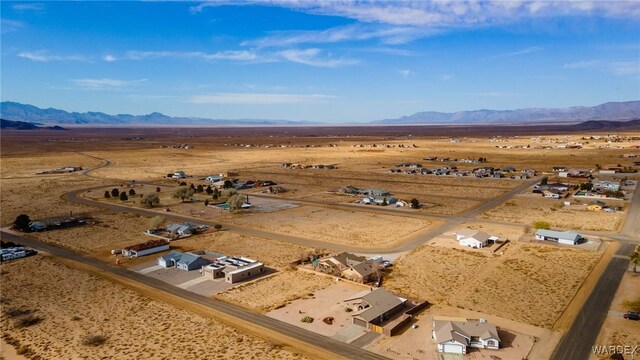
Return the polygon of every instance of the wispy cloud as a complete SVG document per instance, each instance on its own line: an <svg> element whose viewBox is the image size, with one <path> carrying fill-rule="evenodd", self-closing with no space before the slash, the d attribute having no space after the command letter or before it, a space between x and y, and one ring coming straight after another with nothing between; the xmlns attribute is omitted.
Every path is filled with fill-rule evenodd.
<svg viewBox="0 0 640 360"><path fill-rule="evenodd" d="M278 55L288 61L307 65L317 67L322 67L333 68L356 64L358 61L354 59L342 58L335 58L330 55L322 57L320 56L322 52L320 49L314 48L300 50L294 49L286 50L278 52Z"/></svg>
<svg viewBox="0 0 640 360"><path fill-rule="evenodd" d="M640 61L617 61L619 62L614 62L609 65L610 70L612 71L614 75L620 76L629 75L640 74Z"/></svg>
<svg viewBox="0 0 640 360"><path fill-rule="evenodd" d="M46 63L50 62L69 61L90 61L90 58L82 55L65 55L51 54L47 52L43 51L39 51L33 52L26 51L18 54L18 56L32 61Z"/></svg>
<svg viewBox="0 0 640 360"><path fill-rule="evenodd" d="M532 46L526 48L510 52L501 53L486 57L487 60L492 59L507 58L519 56L533 53L538 52L544 50L542 47Z"/></svg>
<svg viewBox="0 0 640 360"><path fill-rule="evenodd" d="M19 21L7 19L2 18L1 20L0 18L0 33L4 34L16 31L24 27L24 23L23 23Z"/></svg>
<svg viewBox="0 0 640 360"><path fill-rule="evenodd" d="M570 63L567 63L563 64L563 68L568 69L575 69L592 68L596 67L602 64L602 61L598 60L583 60L581 61L574 62Z"/></svg>
<svg viewBox="0 0 640 360"><path fill-rule="evenodd" d="M450 74L443 74L438 77L438 78L443 81L447 81L452 79L453 77L454 79L454 75Z"/></svg>
<svg viewBox="0 0 640 360"><path fill-rule="evenodd" d="M509 1L499 0L472 1L452 0L430 1L408 1L386 2L371 0L358 1L352 0L336 1L314 0L297 1L285 0L257 0L255 1L215 1L205 2L191 8L192 13L197 13L208 7L228 5L238 6L256 4L284 7L313 14L344 17L357 20L361 22L422 27L474 27L513 22L525 18L536 18L589 15L595 14L605 17L634 19L640 17L640 4L636 1L577 1L555 0L513 0Z"/></svg>
<svg viewBox="0 0 640 360"><path fill-rule="evenodd" d="M223 60L246 61L252 61L257 60L258 57L256 53L252 51L244 50L236 51L229 50L212 53L209 53L196 51L188 52L166 51L130 51L125 54L124 59L131 60L136 60L164 58L192 58L204 60Z"/></svg>
<svg viewBox="0 0 640 360"><path fill-rule="evenodd" d="M399 70L398 73L401 76L406 79L407 78L413 74L411 70L405 69L403 70Z"/></svg>
<svg viewBox="0 0 640 360"><path fill-rule="evenodd" d="M86 78L84 79L71 79L70 81L79 87L84 89L91 90L108 90L127 89L131 87L136 86L140 84L148 81L147 79L129 80L109 79L111 78L94 79Z"/></svg>
<svg viewBox="0 0 640 360"><path fill-rule="evenodd" d="M213 93L215 94L199 95L193 96L187 99L187 103L202 104L221 104L244 105L262 105L285 104L293 104L316 103L325 101L334 98L334 96L319 94L285 94L263 93Z"/></svg>
<svg viewBox="0 0 640 360"><path fill-rule="evenodd" d="M285 47L294 46L302 44L313 44L345 42L362 41L373 39L378 39L381 43L386 44L394 45L407 43L419 38L439 32L432 29L423 29L405 26L385 26L365 24L353 24L344 26L335 27L323 30L311 31L280 31L274 32L265 37L252 40L248 40L241 43L242 46L250 46L259 48L274 47Z"/></svg>
<svg viewBox="0 0 640 360"><path fill-rule="evenodd" d="M118 58L113 55L109 54L108 54L104 56L103 55L103 60L107 62L114 62L118 60Z"/></svg>
<svg viewBox="0 0 640 360"><path fill-rule="evenodd" d="M35 12L39 12L43 11L45 7L43 3L17 3L12 5L12 9L15 11L20 12L31 11Z"/></svg>
<svg viewBox="0 0 640 360"><path fill-rule="evenodd" d="M576 70L577 69L594 69L602 71L607 71L616 76L622 76L640 74L640 61L636 60L630 61L609 61L599 60L585 60L569 63L565 63L563 66L564 69Z"/></svg>

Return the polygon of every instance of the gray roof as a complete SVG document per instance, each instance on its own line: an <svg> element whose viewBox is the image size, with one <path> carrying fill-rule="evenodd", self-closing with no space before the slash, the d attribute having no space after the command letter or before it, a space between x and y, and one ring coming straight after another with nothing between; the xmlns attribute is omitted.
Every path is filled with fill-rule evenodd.
<svg viewBox="0 0 640 360"><path fill-rule="evenodd" d="M159 258L162 259L166 262L173 260L177 260L180 259L183 254L183 253L178 252L176 251L172 251L172 252Z"/></svg>
<svg viewBox="0 0 640 360"><path fill-rule="evenodd" d="M489 237L489 236L486 232L477 230L467 229L463 229L454 233L457 235L463 236L463 238L473 238L481 242L485 242Z"/></svg>
<svg viewBox="0 0 640 360"><path fill-rule="evenodd" d="M194 227L195 226L189 223L184 223L182 224L172 224L167 226L167 231L172 232L182 232Z"/></svg>
<svg viewBox="0 0 640 360"><path fill-rule="evenodd" d="M571 231L558 231L552 230L540 229L536 231L536 235L539 236L555 238L560 239L564 239L574 241L579 239L582 237L577 232Z"/></svg>
<svg viewBox="0 0 640 360"><path fill-rule="evenodd" d="M500 341L496 327L492 324L486 322L472 321L461 322L457 321L451 321L433 320L433 329L435 333L435 338L437 343L441 343L453 340L468 346L470 337L478 337L483 340L492 339Z"/></svg>
<svg viewBox="0 0 640 360"><path fill-rule="evenodd" d="M336 261L346 266L352 266L356 264L360 263L366 260L365 256L360 256L353 254L345 252L333 256L333 257Z"/></svg>
<svg viewBox="0 0 640 360"><path fill-rule="evenodd" d="M378 288L368 292L363 296L361 297L362 301L367 303L370 306L356 315L361 317L368 322L370 322L391 310L405 301L384 289L382 288Z"/></svg>
<svg viewBox="0 0 640 360"><path fill-rule="evenodd" d="M184 253L177 262L178 266L180 264L184 264L188 265L194 262L199 260L201 257L197 255L189 253Z"/></svg>
<svg viewBox="0 0 640 360"><path fill-rule="evenodd" d="M369 261L365 261L365 262L358 263L352 266L351 268L362 277L365 277L376 272L376 267L374 263Z"/></svg>

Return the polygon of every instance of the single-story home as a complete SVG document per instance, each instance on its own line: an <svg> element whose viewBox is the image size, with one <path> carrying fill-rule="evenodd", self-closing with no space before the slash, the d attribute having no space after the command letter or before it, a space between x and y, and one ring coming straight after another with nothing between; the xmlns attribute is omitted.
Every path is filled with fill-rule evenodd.
<svg viewBox="0 0 640 360"><path fill-rule="evenodd" d="M212 176L207 176L204 180L208 182L212 182L213 183L223 180L223 177L216 175L210 175Z"/></svg>
<svg viewBox="0 0 640 360"><path fill-rule="evenodd" d="M265 269L263 264L255 260L242 257L237 257L223 256L214 259L212 263L202 268L201 273L202 275L211 279L215 279L224 277L226 282L231 284L246 280L264 273Z"/></svg>
<svg viewBox="0 0 640 360"><path fill-rule="evenodd" d="M171 177L175 179L182 179L187 177L184 171L177 171L173 173Z"/></svg>
<svg viewBox="0 0 640 360"><path fill-rule="evenodd" d="M366 195L370 196L383 197L391 195L390 191L386 190L378 189L359 189L358 192L359 194Z"/></svg>
<svg viewBox="0 0 640 360"><path fill-rule="evenodd" d="M620 187L620 183L619 182L609 181L597 181L593 182L593 189L596 190L619 191Z"/></svg>
<svg viewBox="0 0 640 360"><path fill-rule="evenodd" d="M191 253L183 253L175 251L158 258L158 265L159 265L165 268L175 267L182 270L189 271L202 268L204 266L209 264L209 260L206 259L198 255Z"/></svg>
<svg viewBox="0 0 640 360"><path fill-rule="evenodd" d="M543 190L542 193L545 198L559 199L563 196L562 195L556 192L551 191L547 190Z"/></svg>
<svg viewBox="0 0 640 360"><path fill-rule="evenodd" d="M168 250L170 249L169 241L162 239L157 239L142 243L129 246L122 249L122 254L125 256L137 257L151 254Z"/></svg>
<svg viewBox="0 0 640 360"><path fill-rule="evenodd" d="M469 247L478 249L484 247L488 245L490 241L496 242L499 238L495 236L490 236L486 232L482 231L468 229L464 229L454 233L457 240L461 246Z"/></svg>
<svg viewBox="0 0 640 360"><path fill-rule="evenodd" d="M353 254L345 252L332 256L326 257L320 260L318 264L318 270L330 274L335 275L339 275L345 270L356 264L366 261L366 257Z"/></svg>
<svg viewBox="0 0 640 360"><path fill-rule="evenodd" d="M469 347L474 348L499 349L500 345L500 339L495 325L489 323L483 320L475 321L455 321L437 320L433 319L432 338L436 342L438 352L461 354L466 354Z"/></svg>
<svg viewBox="0 0 640 360"><path fill-rule="evenodd" d="M361 283L366 283L375 281L379 266L376 262L367 260L363 262L355 264L345 269L341 272L341 276L346 279Z"/></svg>
<svg viewBox="0 0 640 360"><path fill-rule="evenodd" d="M343 300L354 310L352 313L352 323L367 328L381 332L380 325L400 312L407 304L407 299L399 297L382 288L370 290L366 290L350 298Z"/></svg>
<svg viewBox="0 0 640 360"><path fill-rule="evenodd" d="M559 231L542 229L538 229L535 234L535 238L536 240L556 242L560 244L571 245L575 245L579 243L582 237L579 233L572 231Z"/></svg>
<svg viewBox="0 0 640 360"><path fill-rule="evenodd" d="M396 203L397 199L393 197L379 196L367 196L361 200L361 203L366 204L372 204L381 205L385 204L385 200L387 205L391 205Z"/></svg>
<svg viewBox="0 0 640 360"><path fill-rule="evenodd" d="M179 224L174 224L168 225L166 229L168 233L174 234L180 236L185 236L194 234L196 232L196 228L193 224L186 222L187 223Z"/></svg>

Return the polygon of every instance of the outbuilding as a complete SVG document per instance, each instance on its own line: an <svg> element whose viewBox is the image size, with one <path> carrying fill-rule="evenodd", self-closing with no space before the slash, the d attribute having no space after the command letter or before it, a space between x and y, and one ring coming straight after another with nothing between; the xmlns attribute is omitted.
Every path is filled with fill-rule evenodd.
<svg viewBox="0 0 640 360"><path fill-rule="evenodd" d="M535 232L535 238L536 240L556 242L560 244L571 245L576 245L582 240L582 236L576 232L572 231L558 231L552 230L540 229Z"/></svg>

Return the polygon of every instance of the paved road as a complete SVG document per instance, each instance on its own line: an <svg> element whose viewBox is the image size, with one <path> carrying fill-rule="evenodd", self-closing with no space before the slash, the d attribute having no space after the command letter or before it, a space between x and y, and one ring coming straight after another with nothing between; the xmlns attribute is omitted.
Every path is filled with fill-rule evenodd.
<svg viewBox="0 0 640 360"><path fill-rule="evenodd" d="M246 322L253 324L257 327L277 332L287 337L310 344L335 354L339 357L351 359L388 359L383 356L359 348L280 321L263 315L247 311L241 308L181 289L158 280L123 268L104 263L98 260L86 257L68 250L56 247L34 240L4 232L0 232L0 238L16 242L35 249L44 251L56 256L76 261L133 281L149 286L158 290L207 307Z"/></svg>
<svg viewBox="0 0 640 360"><path fill-rule="evenodd" d="M623 257L613 257L606 268L584 304L577 317L569 330L565 334L556 348L552 356L552 360L564 360L587 359L591 353L593 344L596 340L605 319L609 311L610 306L622 277L629 266L628 256L635 247L634 243L623 242L618 250L616 254Z"/></svg>
<svg viewBox="0 0 640 360"><path fill-rule="evenodd" d="M627 217L623 227L621 233L629 236L636 237L637 240L640 241L640 184L637 184L634 193L634 195L629 204L629 208Z"/></svg>

